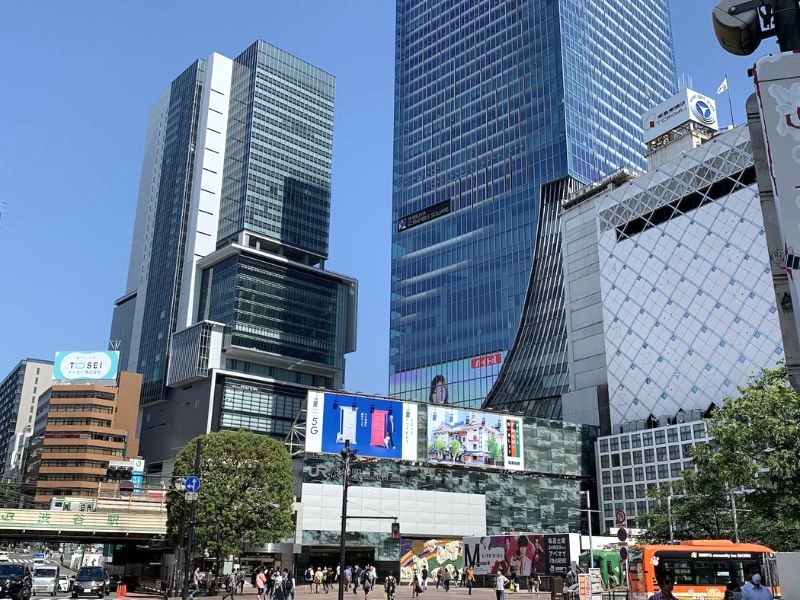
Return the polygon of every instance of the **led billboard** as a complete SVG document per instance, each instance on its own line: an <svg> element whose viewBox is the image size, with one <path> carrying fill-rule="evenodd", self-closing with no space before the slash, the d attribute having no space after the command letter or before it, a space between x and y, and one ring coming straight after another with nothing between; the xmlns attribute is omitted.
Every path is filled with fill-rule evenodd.
<svg viewBox="0 0 800 600"><path fill-rule="evenodd" d="M119 369L119 351L60 351L55 354L52 382L91 380L116 380Z"/></svg>
<svg viewBox="0 0 800 600"><path fill-rule="evenodd" d="M306 452L339 453L347 440L359 456L403 460L416 460L418 427L417 404L370 397L355 396L330 392L310 391L308 397L306 431Z"/></svg>
<svg viewBox="0 0 800 600"><path fill-rule="evenodd" d="M522 418L495 413L431 404L428 408L427 433L427 458L431 462L496 468L510 470L524 470Z"/></svg>
<svg viewBox="0 0 800 600"><path fill-rule="evenodd" d="M559 574L569 567L572 551L570 546L571 534L524 534L517 535L474 537L463 537L464 551L464 565L473 567L475 575L496 575L499 569L507 576L513 571L521 577L528 577L534 568L538 574Z"/></svg>
<svg viewBox="0 0 800 600"><path fill-rule="evenodd" d="M506 353L499 351L391 374L389 386L391 396L409 400L434 404L445 404L472 407L479 407L488 394L500 373Z"/></svg>

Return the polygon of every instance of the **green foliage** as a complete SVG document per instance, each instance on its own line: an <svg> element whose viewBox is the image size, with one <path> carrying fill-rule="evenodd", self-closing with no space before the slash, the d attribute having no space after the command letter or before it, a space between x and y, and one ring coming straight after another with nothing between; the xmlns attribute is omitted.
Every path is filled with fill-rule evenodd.
<svg viewBox="0 0 800 600"><path fill-rule="evenodd" d="M447 446L445 441L440 437L436 437L433 441L429 446L429 452L443 452Z"/></svg>
<svg viewBox="0 0 800 600"><path fill-rule="evenodd" d="M697 470L685 472L683 484L686 494L672 499L673 522L677 528L676 539L699 538L733 539L732 492L736 501L739 534L740 540L761 543L777 551L800 549L800 396L789 384L785 367L781 365L773 369L764 369L760 375L751 379L748 386L740 389L740 397L726 399L723 406L716 410L708 422L712 442L694 447L693 459ZM661 507L648 516L651 525L644 536L649 541L666 541L669 537L666 491L660 489Z"/></svg>
<svg viewBox="0 0 800 600"><path fill-rule="evenodd" d="M463 448L461 442L456 439L452 439L449 446L449 451L451 455L453 460L456 460L462 452Z"/></svg>
<svg viewBox="0 0 800 600"><path fill-rule="evenodd" d="M491 437L487 443L487 449L490 456L491 460L497 463L502 460L503 456L503 451L502 447L495 437Z"/></svg>
<svg viewBox="0 0 800 600"><path fill-rule="evenodd" d="M292 514L294 495L290 456L284 446L274 439L246 431L223 431L201 436L201 449L200 476L202 485L198 497L195 536L195 548L206 549L211 556L237 554L248 545L279 542L292 534ZM189 508L182 493L171 491L167 497L168 533L177 544L183 538L184 513L188 522ZM174 476L187 476L193 473L196 440L192 440L177 454Z"/></svg>

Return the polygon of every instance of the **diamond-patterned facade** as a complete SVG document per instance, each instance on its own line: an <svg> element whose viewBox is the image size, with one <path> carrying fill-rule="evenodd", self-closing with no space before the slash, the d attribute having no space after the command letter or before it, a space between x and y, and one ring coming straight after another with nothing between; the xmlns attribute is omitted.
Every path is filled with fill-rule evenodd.
<svg viewBox="0 0 800 600"><path fill-rule="evenodd" d="M598 202L599 253L611 419L613 425L675 415L678 411L703 410L738 392L735 386L745 384L748 377L784 357L765 235L747 127L740 127L720 135L692 151L604 195Z"/></svg>

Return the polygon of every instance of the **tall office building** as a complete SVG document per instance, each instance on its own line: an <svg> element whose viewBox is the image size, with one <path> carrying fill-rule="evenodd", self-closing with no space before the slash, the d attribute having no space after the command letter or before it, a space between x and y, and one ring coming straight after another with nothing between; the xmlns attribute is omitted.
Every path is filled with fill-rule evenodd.
<svg viewBox="0 0 800 600"><path fill-rule="evenodd" d="M561 285L557 206L562 194L620 167L643 168L645 147L641 140L641 115L652 105L672 95L677 88L668 1L584 3L571 0L397 0L396 33L393 228L391 288L390 393L397 396L472 405L483 403L502 367L517 330L536 252L536 305L542 327L536 338L538 361L526 370L533 400L543 396L557 397L567 386L563 301L558 299ZM504 408L504 400L489 405Z"/></svg>
<svg viewBox="0 0 800 600"><path fill-rule="evenodd" d="M24 453L28 440L32 434L39 395L50 387L52 378L53 362L28 358L20 361L8 375L0 383L0 461L2 461L2 477L4 481L19 483L21 479Z"/></svg>
<svg viewBox="0 0 800 600"><path fill-rule="evenodd" d="M126 294L117 301L111 335L122 354L123 367L143 374L141 432L142 453L151 469L166 468L183 443L196 434L221 428L244 428L281 437L288 432L309 387L340 388L344 380L344 355L355 349L356 280L324 270L328 249L334 93L334 76L260 40L232 60L216 53L191 65L167 89L150 114Z"/></svg>

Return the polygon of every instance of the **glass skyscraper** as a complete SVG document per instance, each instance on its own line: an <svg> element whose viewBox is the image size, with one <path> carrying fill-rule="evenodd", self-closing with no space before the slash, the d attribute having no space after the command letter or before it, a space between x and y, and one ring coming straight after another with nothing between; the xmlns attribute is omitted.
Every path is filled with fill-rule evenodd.
<svg viewBox="0 0 800 600"><path fill-rule="evenodd" d="M677 88L668 0L649 0L638 3L614 0L598 5L570 0L397 0L396 31L393 221L390 336L390 394L419 400L446 393L448 402L475 406L484 401L500 371L519 324L532 267L537 231L558 231L558 227L540 224L540 188L566 179L556 189L574 189L572 182L589 182L620 167L645 168L640 116L651 106L671 96ZM550 272L536 273L541 286L554 286L561 280ZM560 347L544 358L548 370L561 366ZM542 318L561 309L542 305Z"/></svg>
<svg viewBox="0 0 800 600"><path fill-rule="evenodd" d="M111 336L127 369L143 373L141 438L142 453L154 470L167 469L176 452L194 435L222 428L244 428L283 438L299 413L309 387L341 388L344 381L344 355L355 350L356 280L324 270L328 247L335 79L332 75L261 40L233 60L217 54L193 63L169 87L150 114L126 294L116 302Z"/></svg>

